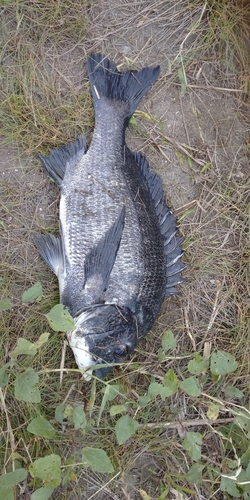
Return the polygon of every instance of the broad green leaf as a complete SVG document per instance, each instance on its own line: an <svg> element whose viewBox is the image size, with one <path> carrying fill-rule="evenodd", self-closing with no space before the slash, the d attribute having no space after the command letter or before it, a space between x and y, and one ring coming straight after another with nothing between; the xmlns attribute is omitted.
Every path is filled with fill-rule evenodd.
<svg viewBox="0 0 250 500"><path fill-rule="evenodd" d="M160 383L156 382L153 382L149 385L148 390L148 395L151 399L156 397L157 396L161 394L161 391L163 387Z"/></svg>
<svg viewBox="0 0 250 500"><path fill-rule="evenodd" d="M199 461L201 457L201 453L202 435L198 432L187 432L187 433L182 444L184 448L188 451L188 455L195 461Z"/></svg>
<svg viewBox="0 0 250 500"><path fill-rule="evenodd" d="M4 487L11 488L16 485L25 480L28 474L27 470L26 470L22 468L18 469L13 472L11 472L4 474L0 476L0 488Z"/></svg>
<svg viewBox="0 0 250 500"><path fill-rule="evenodd" d="M49 500L54 490L54 487L48 486L46 487L42 487L37 490L31 494L31 500Z"/></svg>
<svg viewBox="0 0 250 500"><path fill-rule="evenodd" d="M82 460L85 466L89 467L94 471L102 473L110 473L114 472L114 469L112 464L110 460L105 451L99 448L96 448L86 447L81 450L82 452Z"/></svg>
<svg viewBox="0 0 250 500"><path fill-rule="evenodd" d="M17 344L17 345L14 350L10 353L10 357L15 360L17 359L18 355L30 355L34 356L36 354L37 348L36 346L29 341L23 338L19 338Z"/></svg>
<svg viewBox="0 0 250 500"><path fill-rule="evenodd" d="M18 355L30 355L34 356L39 348L45 343L46 343L49 337L49 333L44 333L39 336L39 338L35 343L31 343L31 342L23 338L19 338L17 344L16 348L10 354L11 358L16 360Z"/></svg>
<svg viewBox="0 0 250 500"><path fill-rule="evenodd" d="M0 498L6 500L16 500L16 494L14 498L14 492L13 487L10 487L0 486Z"/></svg>
<svg viewBox="0 0 250 500"><path fill-rule="evenodd" d="M128 407L128 405L126 404L121 404L119 405L112 405L110 408L110 415L113 416L118 415L116 414L122 413L126 411L127 411Z"/></svg>
<svg viewBox="0 0 250 500"><path fill-rule="evenodd" d="M233 398L237 398L241 399L244 395L244 393L240 390L237 388L233 386L227 386L225 390L225 393L228 397Z"/></svg>
<svg viewBox="0 0 250 500"><path fill-rule="evenodd" d="M28 368L16 378L15 383L15 395L16 399L21 400L28 402L39 403L41 400L40 392L37 386L39 379L38 375L32 368Z"/></svg>
<svg viewBox="0 0 250 500"><path fill-rule="evenodd" d="M39 348L47 342L50 335L50 333L46 332L40 335L38 339L34 344L37 348Z"/></svg>
<svg viewBox="0 0 250 500"><path fill-rule="evenodd" d="M176 347L176 340L171 330L167 330L163 335L162 340L162 347L165 352L169 350L174 350Z"/></svg>
<svg viewBox="0 0 250 500"><path fill-rule="evenodd" d="M238 366L238 364L234 357L230 354L224 351L219 351L216 353L211 353L210 368L213 375L225 375L232 372L236 370Z"/></svg>
<svg viewBox="0 0 250 500"><path fill-rule="evenodd" d="M250 476L250 462L249 462L247 467L246 470L246 477L249 482Z"/></svg>
<svg viewBox="0 0 250 500"><path fill-rule="evenodd" d="M157 382L153 382L149 385L148 390L148 395L151 399L157 396L158 395L160 395L163 400L176 392L178 387L178 380L174 372L170 369L165 375L164 378L163 385Z"/></svg>
<svg viewBox="0 0 250 500"><path fill-rule="evenodd" d="M11 366L13 366L13 362L10 361L10 362L4 364L2 368L0 370L0 387L2 387L8 384L9 378L9 373L7 373L7 369Z"/></svg>
<svg viewBox="0 0 250 500"><path fill-rule="evenodd" d="M197 462L190 467L189 471L185 476L187 480L196 484L196 485L200 485L202 481L202 472L205 467L205 465L200 464L202 463Z"/></svg>
<svg viewBox="0 0 250 500"><path fill-rule="evenodd" d="M207 414L208 419L215 421L217 420L219 413L220 409L220 405L216 404L211 402L212 403L208 403L208 407Z"/></svg>
<svg viewBox="0 0 250 500"><path fill-rule="evenodd" d="M42 291L42 286L40 282L37 282L31 287L22 294L22 302L24 303L36 301L40 301L42 297L43 292Z"/></svg>
<svg viewBox="0 0 250 500"><path fill-rule="evenodd" d="M40 416L35 418L28 424L27 430L31 433L45 438L52 439L55 437L56 432L52 425L43 417Z"/></svg>
<svg viewBox="0 0 250 500"><path fill-rule="evenodd" d="M10 299L9 298L5 298L5 299L0 300L0 311L4 311L7 310L12 309L13 305Z"/></svg>
<svg viewBox="0 0 250 500"><path fill-rule="evenodd" d="M59 422L62 426L64 422L64 413L65 405L58 405L55 410L55 419Z"/></svg>
<svg viewBox="0 0 250 500"><path fill-rule="evenodd" d="M193 377L189 377L180 383L180 385L181 389L191 396L196 397L198 397L201 393L201 389L198 381L195 377L191 376Z"/></svg>
<svg viewBox="0 0 250 500"><path fill-rule="evenodd" d="M86 426L87 422L85 414L83 409L82 406L78 406L73 409L72 419L74 424L74 428L76 429L80 429L80 428L84 429Z"/></svg>
<svg viewBox="0 0 250 500"><path fill-rule="evenodd" d="M138 402L139 406L144 407L148 404L151 399L148 395L143 395L145 396L142 396L138 398Z"/></svg>
<svg viewBox="0 0 250 500"><path fill-rule="evenodd" d="M225 492L232 496L234 498L242 498L242 495L237 488L235 482L235 480L231 479L230 476L224 476L224 474L221 478L220 486L220 490L223 492Z"/></svg>
<svg viewBox="0 0 250 500"><path fill-rule="evenodd" d="M115 397L119 395L119 386L117 385L107 385L104 390L104 394L102 400L102 402L100 408L97 424L97 426L99 426L100 420L103 412L105 408L107 402L112 400L116 398Z"/></svg>
<svg viewBox="0 0 250 500"><path fill-rule="evenodd" d="M26 479L28 473L25 469L19 468L21 469L18 469L13 472L7 473L1 476L0 477L0 496L1 500L15 500L16 498L16 493L14 496L14 489L13 491L14 486L15 486Z"/></svg>
<svg viewBox="0 0 250 500"><path fill-rule="evenodd" d="M117 422L115 428L117 440L119 445L123 444L125 442L132 436L136 433L139 423L131 417L127 415L125 415L120 418Z"/></svg>
<svg viewBox="0 0 250 500"><path fill-rule="evenodd" d="M235 417L235 422L246 434L249 440L250 436L250 420L249 416L241 415L237 415L236 419Z"/></svg>
<svg viewBox="0 0 250 500"><path fill-rule="evenodd" d="M165 395L168 396L173 395L177 390L179 385L179 381L178 378L172 369L169 369L165 375L163 381L164 389L168 391L168 393L165 392Z"/></svg>
<svg viewBox="0 0 250 500"><path fill-rule="evenodd" d="M166 354L162 348L159 348L158 351L157 355L160 362L165 361L166 358Z"/></svg>
<svg viewBox="0 0 250 500"><path fill-rule="evenodd" d="M247 485L250 486L250 463L245 471L245 469L241 469L240 473L237 476L237 483L239 484L244 482L249 484ZM246 485L247 484L243 485L246 486ZM249 487L248 490L249 492Z"/></svg>
<svg viewBox="0 0 250 500"><path fill-rule="evenodd" d="M202 373L207 371L209 364L209 358L203 359L199 353L195 353L194 358L188 364L188 371L193 375L199 375Z"/></svg>
<svg viewBox="0 0 250 500"><path fill-rule="evenodd" d="M250 463L250 443L246 451L242 454L241 459L241 464L245 466Z"/></svg>
<svg viewBox="0 0 250 500"><path fill-rule="evenodd" d="M53 307L49 313L45 315L47 318L51 327L54 331L67 332L71 331L75 328L75 324L73 319L66 308L61 304L57 304L57 305Z"/></svg>
<svg viewBox="0 0 250 500"><path fill-rule="evenodd" d="M61 481L61 459L57 454L52 454L42 458L40 458L29 466L29 472L33 478L38 478L42 480L44 486L51 486L55 487L59 485Z"/></svg>

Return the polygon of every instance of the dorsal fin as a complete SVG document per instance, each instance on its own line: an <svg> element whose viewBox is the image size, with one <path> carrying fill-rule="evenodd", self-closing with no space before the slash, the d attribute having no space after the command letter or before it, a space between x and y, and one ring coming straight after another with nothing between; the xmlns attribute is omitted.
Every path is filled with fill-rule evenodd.
<svg viewBox="0 0 250 500"><path fill-rule="evenodd" d="M166 261L166 276L167 280L166 285L165 296L168 296L177 293L175 286L183 282L183 278L181 277L181 273L187 266L181 262L181 258L184 252L182 251L181 244L183 240L178 234L176 219L173 215L170 208L166 204L161 178L151 170L145 157L140 153L133 153L134 158L139 167L147 186L153 200L157 216L159 221L160 229L164 242Z"/></svg>

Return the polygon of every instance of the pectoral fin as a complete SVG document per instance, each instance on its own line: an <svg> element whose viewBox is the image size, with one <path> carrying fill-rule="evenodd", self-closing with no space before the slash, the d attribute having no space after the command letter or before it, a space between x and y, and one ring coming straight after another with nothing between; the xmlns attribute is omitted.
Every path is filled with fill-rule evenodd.
<svg viewBox="0 0 250 500"><path fill-rule="evenodd" d="M92 288L94 293L100 297L107 287L109 278L114 264L119 247L123 231L125 218L125 207L124 205L121 211L115 222L94 248L93 247L86 257L85 264L85 280L84 287L85 289Z"/></svg>
<svg viewBox="0 0 250 500"><path fill-rule="evenodd" d="M64 267L64 257L61 238L57 238L52 234L33 234L32 238L39 252L43 259L58 278L62 275Z"/></svg>
<svg viewBox="0 0 250 500"><path fill-rule="evenodd" d="M81 135L73 142L67 145L59 147L51 151L49 155L45 156L39 155L39 159L40 159L44 167L47 171L49 175L58 185L60 187L63 180L66 168L74 166L84 153L85 154L86 147L86 143L85 136Z"/></svg>

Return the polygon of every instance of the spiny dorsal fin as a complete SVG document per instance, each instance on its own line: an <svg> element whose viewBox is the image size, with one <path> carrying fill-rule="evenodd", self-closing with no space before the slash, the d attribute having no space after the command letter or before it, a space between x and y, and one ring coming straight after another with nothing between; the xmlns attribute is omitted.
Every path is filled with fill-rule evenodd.
<svg viewBox="0 0 250 500"><path fill-rule="evenodd" d="M162 181L160 177L151 170L145 157L140 153L132 153L136 162L140 169L154 203L156 212L159 222L160 230L164 240L164 244L166 260L166 278L167 278L165 295L168 296L177 293L175 286L183 281L180 273L186 268L186 265L181 262L181 258L184 252L183 252L181 247L182 239L178 234L176 223L176 219L173 215L170 208L166 205L164 193L162 186Z"/></svg>

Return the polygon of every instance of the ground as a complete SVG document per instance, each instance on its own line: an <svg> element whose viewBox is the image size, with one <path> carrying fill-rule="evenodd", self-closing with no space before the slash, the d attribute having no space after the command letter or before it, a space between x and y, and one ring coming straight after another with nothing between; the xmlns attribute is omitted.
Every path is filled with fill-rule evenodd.
<svg viewBox="0 0 250 500"><path fill-rule="evenodd" d="M35 62L36 74L29 101L35 100L32 127L38 138L34 148L30 146L25 122L22 136L27 145L26 152L15 136L12 141L4 128L0 150L1 203L2 209L0 247L3 278L2 296L7 290L14 298L38 280L42 282L48 302L57 298L57 282L41 260L32 242L31 234L36 231L58 231L59 189L45 176L36 154L74 139L79 132L86 133L88 145L93 131L93 114L90 97L80 107L74 96L84 95L87 86L86 59L90 52L103 52L122 69L161 65L161 76L140 105L127 132L127 142L132 150L142 152L147 158L152 169L161 176L168 203L178 217L180 233L184 236L185 261L188 265L178 296L166 300L152 333L139 345L131 361L139 361L146 371L148 367L160 376L162 372L157 360L163 332L171 328L178 342L174 355L166 367L171 367L183 378L183 355L220 348L234 353L241 352L242 360L246 362L249 345L239 335L239 324L244 329L245 288L242 283L242 295L239 300L238 281L242 279L242 267L246 226L244 216L249 198L248 126L244 109L244 95L237 56L233 55L227 47L206 38L212 14L206 2L144 0L133 2L112 0L95 2L77 2L75 15L65 8L51 22L55 23L55 37L47 38L42 30L39 43L32 40L32 32L26 42ZM172 428L149 433L146 443L132 442L118 459L125 465L112 479L84 468L76 483L65 493L65 486L53 498L93 498L100 500L106 498L134 500L144 498L139 490L143 490L153 499L160 498L159 484L168 484L168 470L175 470L169 451L158 459L154 452L159 440L166 440L166 447L170 447L173 434L181 437L181 430ZM185 395L176 395L159 403L159 416L168 414L170 407L178 413L178 419L197 420L204 413L204 402L185 401ZM204 454L211 453L211 464L220 465L219 437L207 433ZM194 487L194 493L178 492L172 483L167 499L208 498L206 489ZM3 58L4 82L15 74L17 62L10 53ZM41 125L42 107L47 98L41 94L41 87L52 104L51 93L54 93L55 109L45 110L51 120L46 128ZM3 9L3 22L18 44L21 37L8 9ZM13 325L6 319L4 339L6 353L15 347L17 336L8 337L8 332L13 332ZM17 314L18 335L25 336L24 312L21 307ZM70 402L88 393L81 381ZM137 390L143 380L138 376L128 381L133 390ZM75 38L67 32L78 17ZM73 354L67 351L66 364L74 366ZM59 44L56 35L61 28L63 35ZM57 401L59 405L67 393L68 387ZM183 463L179 468L179 474L186 472ZM28 14L23 22L29 22Z"/></svg>

